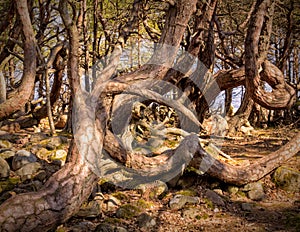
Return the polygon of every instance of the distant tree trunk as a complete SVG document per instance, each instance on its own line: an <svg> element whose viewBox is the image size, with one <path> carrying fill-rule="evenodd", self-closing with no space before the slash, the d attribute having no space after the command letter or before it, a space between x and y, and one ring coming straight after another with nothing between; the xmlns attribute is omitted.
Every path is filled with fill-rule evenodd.
<svg viewBox="0 0 300 232"><path fill-rule="evenodd" d="M24 68L21 85L13 94L13 97L7 100L0 105L0 120L2 120L23 107L28 101L30 97L34 87L35 76L36 72L36 46L34 33L28 11L27 1L23 0L15 1L17 10L21 20L24 34L25 38L24 45Z"/></svg>

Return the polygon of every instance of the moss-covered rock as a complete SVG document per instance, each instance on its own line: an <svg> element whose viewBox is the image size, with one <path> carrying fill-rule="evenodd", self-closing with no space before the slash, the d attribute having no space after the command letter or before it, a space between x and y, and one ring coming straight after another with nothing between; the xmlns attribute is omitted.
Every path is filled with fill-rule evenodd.
<svg viewBox="0 0 300 232"><path fill-rule="evenodd" d="M273 175L273 178L272 178L275 184L279 187L287 191L292 192L300 192L300 172L290 168L286 167L280 167L278 168L277 168Z"/></svg>
<svg viewBox="0 0 300 232"><path fill-rule="evenodd" d="M12 190L15 186L16 184L20 183L20 178L18 177L15 177L11 178L6 179L8 180L0 181L0 193L4 191L8 191Z"/></svg>
<svg viewBox="0 0 300 232"><path fill-rule="evenodd" d="M138 216L142 211L142 209L135 205L131 204L125 204L118 208L116 212L116 217L118 218L129 219Z"/></svg>

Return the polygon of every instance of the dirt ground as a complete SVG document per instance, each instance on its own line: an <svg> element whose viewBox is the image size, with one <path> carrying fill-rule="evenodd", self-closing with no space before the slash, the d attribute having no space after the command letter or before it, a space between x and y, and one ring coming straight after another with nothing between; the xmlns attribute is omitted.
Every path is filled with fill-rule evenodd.
<svg viewBox="0 0 300 232"><path fill-rule="evenodd" d="M127 229L127 231L155 231L159 232L168 231L176 232L183 231L261 231L300 231L300 197L299 192L287 192L277 187L272 181L272 173L264 177L261 181L263 185L266 196L263 200L257 201L250 200L246 195L239 191L236 194L228 193L228 185L205 175L201 176L187 172L182 178L186 183L185 188L180 187L170 188L165 196L161 199L150 200L152 206L144 209L145 212L155 220L155 226L142 228L138 224L137 218L125 219L116 218L115 212L103 213L101 217L89 221L95 223L108 223L120 226ZM299 129L284 127L279 129L256 130L250 135L223 140L222 150L236 160L243 162L253 162L257 159L262 157L277 149L288 141ZM171 210L168 204L171 198L179 192L187 189L193 191L201 199L199 204L188 204L179 210ZM225 203L223 206L216 206L202 199L205 189L210 189L216 192L221 196ZM122 201L122 204L136 202L141 199L140 195L135 191L118 190L103 192L103 194L107 196L117 191L121 192L128 196L127 200ZM300 152L283 165L300 171ZM75 217L69 221L68 225L73 225L83 220ZM186 216L186 212L192 209L195 215L190 218Z"/></svg>
<svg viewBox="0 0 300 232"><path fill-rule="evenodd" d="M246 193L242 191L242 187L237 188L235 193L228 191L229 187L234 187L221 182L206 175L198 175L191 171L186 171L184 175L180 178L182 184L174 187L169 187L168 191L162 197L147 199L135 190L125 190L117 187L109 186L100 186L102 196L106 199L115 194L125 196L120 199L119 205L111 210L101 210L101 213L91 217L74 216L66 223L57 228L56 232L77 231L93 231L99 224L103 223L124 228L127 231L149 231L158 232L169 231L173 232L180 231L266 231L300 231L300 191L288 192L283 190L276 186L272 180L272 172L259 181L263 184L265 196L262 200L256 201L249 199ZM298 128L286 127L252 131L251 135L222 139L216 139L217 143L222 146L221 150L242 164L246 164L267 155L271 152L276 150L290 140L299 130ZM141 200L144 202L142 206L142 212L146 214L152 218L154 223L150 226L145 226L139 219L138 215L128 218L121 218L116 216L116 211L118 207L127 204L135 204ZM174 210L169 207L169 202L176 195L182 193L182 191L189 191L193 193L195 197L199 197L200 201L198 204L186 204L183 208ZM207 189L214 191L220 196L224 204L220 205L216 205L206 199L204 194ZM300 151L299 153L283 165L300 171ZM123 230L109 228L97 231L125 231ZM28 142L24 140L15 146L21 147Z"/></svg>

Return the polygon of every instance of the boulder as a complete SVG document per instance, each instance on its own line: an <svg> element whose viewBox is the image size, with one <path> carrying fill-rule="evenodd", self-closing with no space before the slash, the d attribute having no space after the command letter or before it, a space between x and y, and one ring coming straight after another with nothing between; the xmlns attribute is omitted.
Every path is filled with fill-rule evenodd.
<svg viewBox="0 0 300 232"><path fill-rule="evenodd" d="M287 191L292 192L300 192L300 172L296 170L286 167L281 167L277 168L273 175L273 177L272 179L277 186Z"/></svg>
<svg viewBox="0 0 300 232"><path fill-rule="evenodd" d="M265 195L263 186L261 182L252 182L254 183L250 183L244 186L243 191L247 192L248 197L252 200L259 201L264 199L266 195Z"/></svg>

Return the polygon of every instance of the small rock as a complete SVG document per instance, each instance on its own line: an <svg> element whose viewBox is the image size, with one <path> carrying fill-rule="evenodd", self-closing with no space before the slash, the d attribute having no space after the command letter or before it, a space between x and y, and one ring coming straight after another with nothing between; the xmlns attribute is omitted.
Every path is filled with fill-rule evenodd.
<svg viewBox="0 0 300 232"><path fill-rule="evenodd" d="M51 154L50 159L52 161L57 160L61 161L61 164L64 165L67 157L67 152L64 150L56 150L55 152Z"/></svg>
<svg viewBox="0 0 300 232"><path fill-rule="evenodd" d="M223 198L220 196L215 192L209 189L206 189L205 193L205 197L211 201L214 205L222 206L226 206L225 205Z"/></svg>
<svg viewBox="0 0 300 232"><path fill-rule="evenodd" d="M0 148L11 148L12 146L12 144L7 140L0 140Z"/></svg>
<svg viewBox="0 0 300 232"><path fill-rule="evenodd" d="M219 195L223 195L223 191L222 190L218 188L219 189L213 189L213 191Z"/></svg>
<svg viewBox="0 0 300 232"><path fill-rule="evenodd" d="M139 215L137 219L138 225L141 228L150 228L156 225L156 222L154 218L149 215L145 213L141 213L143 214Z"/></svg>
<svg viewBox="0 0 300 232"><path fill-rule="evenodd" d="M258 182L253 182L255 183L250 183L244 186L243 191L246 191L248 195L248 197L252 200L259 201L265 198L265 195L262 183Z"/></svg>
<svg viewBox="0 0 300 232"><path fill-rule="evenodd" d="M0 158L0 179L4 179L9 177L10 173L10 168L7 162L1 157Z"/></svg>
<svg viewBox="0 0 300 232"><path fill-rule="evenodd" d="M22 181L33 178L34 174L36 174L41 168L41 164L37 162L32 162L34 163L28 163L24 165L16 171L15 170L15 174L19 176L20 177Z"/></svg>
<svg viewBox="0 0 300 232"><path fill-rule="evenodd" d="M216 207L213 211L214 213L218 213L220 210L217 208Z"/></svg>
<svg viewBox="0 0 300 232"><path fill-rule="evenodd" d="M45 140L41 141L42 144L45 144L47 149L52 150L56 149L58 147L64 143L68 142L67 141L67 138L62 136L55 136L57 137L52 137Z"/></svg>
<svg viewBox="0 0 300 232"><path fill-rule="evenodd" d="M13 158L12 163L12 168L13 170L17 170L26 164L31 163L33 163L37 161L37 159L35 155L25 150L19 150L15 155Z"/></svg>
<svg viewBox="0 0 300 232"><path fill-rule="evenodd" d="M253 209L252 204L246 203L242 203L241 206L242 210L247 211L252 211L252 207Z"/></svg>
<svg viewBox="0 0 300 232"><path fill-rule="evenodd" d="M195 197L182 195L176 195L170 200L169 205L171 209L176 210L182 209L185 205L185 204L189 203L194 204L198 204L200 201L199 197Z"/></svg>
<svg viewBox="0 0 300 232"><path fill-rule="evenodd" d="M94 231L95 226L94 223L93 223L89 221L82 221L77 224L67 228L65 228L65 231L80 232L87 232ZM57 232L59 232L58 230Z"/></svg>
<svg viewBox="0 0 300 232"><path fill-rule="evenodd" d="M184 210L183 209L182 216L183 218L188 219L195 219L200 218L200 210L196 208L189 208Z"/></svg>
<svg viewBox="0 0 300 232"><path fill-rule="evenodd" d="M112 211L116 209L116 207L117 207L121 204L120 199L119 201L116 197L112 196L109 196L109 198L107 202L107 209L108 211Z"/></svg>
<svg viewBox="0 0 300 232"><path fill-rule="evenodd" d="M150 183L141 184L136 187L137 190L141 192L141 194L145 196L145 198L150 198L152 199L157 198L163 194L164 193L168 191L168 188L165 182L158 180Z"/></svg>
<svg viewBox="0 0 300 232"><path fill-rule="evenodd" d="M43 133L35 133L31 135L30 138L30 142L33 143L37 143L49 137L45 134Z"/></svg>
<svg viewBox="0 0 300 232"><path fill-rule="evenodd" d="M228 186L227 191L228 189L228 193L231 193L229 194L234 195L238 193L239 189L237 186Z"/></svg>
<svg viewBox="0 0 300 232"><path fill-rule="evenodd" d="M102 223L98 225L94 231L95 232L127 232L127 230L125 228L116 226L110 224L104 223Z"/></svg>
<svg viewBox="0 0 300 232"><path fill-rule="evenodd" d="M87 218L94 218L100 215L101 213L101 205L98 201L94 200L87 204L83 204L80 209L77 213L76 216Z"/></svg>
<svg viewBox="0 0 300 232"><path fill-rule="evenodd" d="M287 191L292 192L300 192L300 172L296 170L286 167L281 167L277 168L273 176L273 180L276 185L281 188Z"/></svg>
<svg viewBox="0 0 300 232"><path fill-rule="evenodd" d="M247 135L251 135L251 133L254 129L251 125L249 126L241 126L241 129L240 129L243 134Z"/></svg>
<svg viewBox="0 0 300 232"><path fill-rule="evenodd" d="M8 159L14 156L15 154L16 153L10 150L6 150L8 151L2 151L4 152L0 153L0 157L2 157L4 159Z"/></svg>

